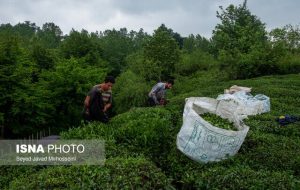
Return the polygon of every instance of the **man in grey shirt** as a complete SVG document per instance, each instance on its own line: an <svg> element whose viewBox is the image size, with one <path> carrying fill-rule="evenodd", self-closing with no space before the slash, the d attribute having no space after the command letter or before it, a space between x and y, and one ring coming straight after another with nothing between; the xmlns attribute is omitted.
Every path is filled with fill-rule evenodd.
<svg viewBox="0 0 300 190"><path fill-rule="evenodd" d="M172 80L167 80L169 81L165 83L161 82L157 83L151 90L148 95L148 100L149 106L164 105L166 104L165 95L166 95L166 91L167 89L171 89L174 83L174 81Z"/></svg>

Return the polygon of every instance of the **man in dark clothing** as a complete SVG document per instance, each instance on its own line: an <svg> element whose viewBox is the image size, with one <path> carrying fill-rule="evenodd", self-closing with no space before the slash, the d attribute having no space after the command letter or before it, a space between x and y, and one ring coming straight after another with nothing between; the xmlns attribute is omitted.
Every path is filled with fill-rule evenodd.
<svg viewBox="0 0 300 190"><path fill-rule="evenodd" d="M151 90L148 95L148 102L149 106L164 105L167 103L165 98L166 92L167 89L171 89L174 83L174 81L172 80L167 80L169 81L165 83L161 82L157 83Z"/></svg>
<svg viewBox="0 0 300 190"><path fill-rule="evenodd" d="M89 121L100 121L105 123L108 122L108 117L107 112L112 105L112 92L111 88L115 82L114 78L110 76L107 76L103 84L96 85L91 89L85 99L84 104L84 109L83 114L84 120Z"/></svg>

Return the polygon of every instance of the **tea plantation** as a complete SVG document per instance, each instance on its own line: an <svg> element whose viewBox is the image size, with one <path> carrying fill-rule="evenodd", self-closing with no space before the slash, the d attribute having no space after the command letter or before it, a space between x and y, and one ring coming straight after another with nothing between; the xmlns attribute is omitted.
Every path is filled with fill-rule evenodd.
<svg viewBox="0 0 300 190"><path fill-rule="evenodd" d="M94 123L73 128L60 134L63 139L105 139L106 162L104 166L1 166L0 173L0 189L112 189L300 189L300 122L284 126L280 126L275 120L278 116L287 114L300 116L300 74L269 76L245 80L225 81L218 77L200 72L192 76L182 77L176 79L174 87L168 95L169 103L166 107L146 108L134 108L122 114L115 116L108 124ZM181 127L184 99L192 96L216 98L224 89L234 85L252 87L252 94L264 94L271 98L271 112L249 117L245 122L250 129L240 150L235 156L221 162L202 164L189 159L176 148L176 137Z"/></svg>

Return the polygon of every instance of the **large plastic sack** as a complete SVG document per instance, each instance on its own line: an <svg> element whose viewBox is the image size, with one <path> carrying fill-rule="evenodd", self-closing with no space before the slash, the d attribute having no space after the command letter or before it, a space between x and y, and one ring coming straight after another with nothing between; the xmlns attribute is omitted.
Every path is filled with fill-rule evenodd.
<svg viewBox="0 0 300 190"><path fill-rule="evenodd" d="M232 107L228 110L222 109L222 111L217 112L220 101L211 98L201 97L192 97L186 99L186 102L183 115L183 124L181 129L177 136L177 148L190 158L196 161L206 163L212 161L219 161L228 157L236 154L240 148L247 134L249 127L244 124L240 115L236 114L234 110L230 110ZM233 131L219 128L212 125L206 121L200 115L207 112L209 112L231 120L238 131Z"/></svg>
<svg viewBox="0 0 300 190"><path fill-rule="evenodd" d="M270 98L264 95L260 94L253 96L245 91L240 91L233 94L223 94L218 96L217 99L219 102L217 113L224 112L223 110L233 110L234 113L240 115L240 117L244 117L244 118L248 115L255 115L267 112L271 111L270 110Z"/></svg>

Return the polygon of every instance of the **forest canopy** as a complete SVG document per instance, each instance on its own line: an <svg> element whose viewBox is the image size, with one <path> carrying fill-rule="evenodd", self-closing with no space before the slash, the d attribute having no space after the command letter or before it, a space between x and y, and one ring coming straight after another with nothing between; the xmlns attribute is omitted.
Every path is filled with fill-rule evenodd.
<svg viewBox="0 0 300 190"><path fill-rule="evenodd" d="M0 101L0 125L5 127L5 135L16 138L24 137L36 132L50 128L55 131L60 131L79 124L81 119L80 115L82 110L84 97L93 85L101 83L107 75L113 75L117 80L114 92L114 114L122 113L133 107L145 106L148 91L154 83L172 78L176 79L182 77L204 72L220 76L222 80L245 79L266 75L300 73L300 30L298 26L287 25L281 28L277 28L267 31L264 23L247 8L246 1L241 6L230 5L226 8L221 7L216 16L221 21L212 32L212 37L208 39L198 34L191 34L185 38L162 23L152 34L145 33L143 29L136 31L129 31L125 28L91 32L84 30L79 31L73 30L64 35L59 27L54 23L45 23L41 27L29 21L21 22L15 25L8 23L0 25L0 88L1 92Z"/></svg>

